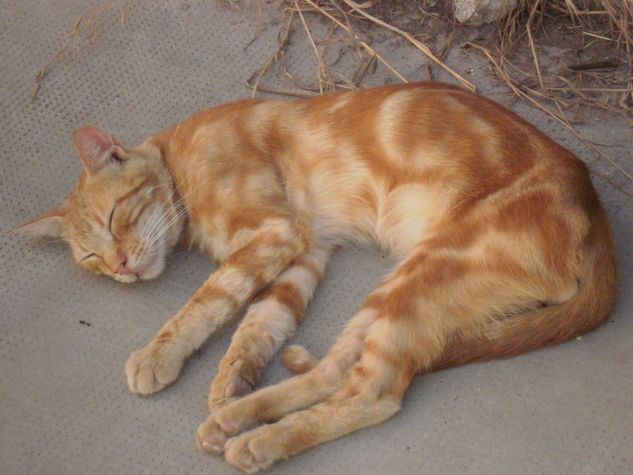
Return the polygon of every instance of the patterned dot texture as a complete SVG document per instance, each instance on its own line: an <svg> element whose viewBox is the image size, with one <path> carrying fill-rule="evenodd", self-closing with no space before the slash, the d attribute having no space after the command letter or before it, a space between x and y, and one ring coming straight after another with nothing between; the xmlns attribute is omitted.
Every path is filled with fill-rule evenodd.
<svg viewBox="0 0 633 475"><path fill-rule="evenodd" d="M144 346L168 318L176 312L215 268L204 255L183 248L175 251L164 274L155 281L128 286L79 270L62 241L36 240L9 231L58 205L73 187L81 168L69 138L73 129L86 124L99 125L126 143L135 143L201 109L250 96L244 82L277 50L277 34L283 26L283 8L278 1L258 1L236 9L211 0L127 1L125 12L109 0L2 0L0 8L0 384L0 472L7 474L159 474L236 473L223 459L198 452L193 441L196 428L207 416L207 392L220 358L227 349L234 326L228 326L190 359L177 383L162 392L144 399L128 393L123 368L130 353ZM631 293L624 291L610 323L585 338L511 360L469 366L415 379L399 413L390 421L311 450L273 468L270 473L315 474L466 473L632 473L633 379ZM290 342L303 344L322 357L368 293L395 264L378 250L350 248L337 252L300 329ZM623 290L631 286L631 200L607 183L614 172L600 163L593 163L597 187L605 199L618 237ZM380 32L373 45L411 79L424 79L424 58L400 40ZM618 121L593 120L584 125L600 141L618 142L612 153L630 171L630 139ZM508 93L494 81L483 62L458 52L448 58L461 72L468 69L481 89L496 100L510 102ZM286 58L297 80L311 81L317 66L305 34L296 34ZM519 112L587 160L589 155L567 131L530 109L520 107ZM69 31L82 14L84 28L74 47L71 41L66 55L53 62L32 102L36 76L64 45ZM289 376L276 357L263 376L262 385L270 385ZM380 68L369 82L377 84L397 81ZM327 25L312 16L313 29L327 34ZM348 50L340 59L342 65L350 58ZM89 15L105 8L91 23Z"/></svg>

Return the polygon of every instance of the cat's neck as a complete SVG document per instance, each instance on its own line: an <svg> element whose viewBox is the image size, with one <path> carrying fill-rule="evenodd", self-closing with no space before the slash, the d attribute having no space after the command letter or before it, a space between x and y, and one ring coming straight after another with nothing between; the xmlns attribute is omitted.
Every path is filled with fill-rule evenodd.
<svg viewBox="0 0 633 475"><path fill-rule="evenodd" d="M149 143L155 148L173 180L175 188L187 205L192 206L191 196L209 193L215 188L224 188L234 185L233 179L239 176L246 176L269 166L275 168L275 172L284 175L283 163L278 163L274 156L276 150L283 147L287 122L284 117L290 110L289 104L283 101L269 100L264 101L249 99L203 111L193 116L187 120L148 139Z"/></svg>
<svg viewBox="0 0 633 475"><path fill-rule="evenodd" d="M182 240L191 244L199 244L212 251L214 260L222 261L229 249L221 243L227 243L235 231L236 217L257 214L255 209L278 199L281 206L285 196L283 174L280 164L274 158L276 151L284 148L285 136L281 118L288 109L283 101L260 101L248 100L200 112L186 121L149 138L144 145L170 176L176 198L185 211L186 221ZM209 235L216 239L211 246Z"/></svg>

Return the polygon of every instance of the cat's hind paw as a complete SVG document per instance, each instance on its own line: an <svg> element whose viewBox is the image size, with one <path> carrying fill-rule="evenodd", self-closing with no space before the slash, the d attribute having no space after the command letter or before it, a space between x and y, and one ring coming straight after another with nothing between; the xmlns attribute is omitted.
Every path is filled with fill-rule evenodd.
<svg viewBox="0 0 633 475"><path fill-rule="evenodd" d="M218 413L210 415L199 427L196 434L196 443L199 449L215 454L223 453L227 440L236 435L243 429L246 429L252 425L247 423L242 427L237 423L223 416L223 411L219 411Z"/></svg>
<svg viewBox="0 0 633 475"><path fill-rule="evenodd" d="M227 440L227 436L213 416L210 416L206 421L199 426L196 435L196 444L200 450L201 450L215 454L223 453L225 444Z"/></svg>
<svg viewBox="0 0 633 475"><path fill-rule="evenodd" d="M230 439L225 443L225 458L227 462L239 469L247 473L255 473L268 468L277 461L285 457L281 454L275 452L272 446L271 448L267 442L267 437L257 436L261 432L261 428Z"/></svg>
<svg viewBox="0 0 633 475"><path fill-rule="evenodd" d="M150 344L146 347L133 353L128 360L125 366L127 381L130 391L136 394L147 395L154 393L165 388L176 380L183 364L183 358L176 358L165 350L162 346Z"/></svg>

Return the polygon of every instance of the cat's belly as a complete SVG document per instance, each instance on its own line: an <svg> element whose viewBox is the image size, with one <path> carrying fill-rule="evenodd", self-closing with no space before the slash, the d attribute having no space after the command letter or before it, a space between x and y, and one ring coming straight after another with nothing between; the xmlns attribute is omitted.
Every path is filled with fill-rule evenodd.
<svg viewBox="0 0 633 475"><path fill-rule="evenodd" d="M442 218L450 205L449 194L439 186L434 186L429 184L411 183L401 185L388 193L381 202L376 221L376 238L380 245L399 257L403 257L410 252L412 248L423 240Z"/></svg>
<svg viewBox="0 0 633 475"><path fill-rule="evenodd" d="M354 193L348 193L343 197L333 190L328 193L316 193L310 203L314 235L316 240L368 242L377 244L397 257L403 257L416 245L421 242L444 216L451 203L450 194L437 185L414 183L403 184L387 191L385 186L375 179L358 183L350 182L348 186L354 186Z"/></svg>

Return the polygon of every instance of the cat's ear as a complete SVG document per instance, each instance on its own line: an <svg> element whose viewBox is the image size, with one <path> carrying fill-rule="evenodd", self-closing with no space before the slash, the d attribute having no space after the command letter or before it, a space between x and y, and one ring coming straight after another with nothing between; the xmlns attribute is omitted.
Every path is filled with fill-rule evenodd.
<svg viewBox="0 0 633 475"><path fill-rule="evenodd" d="M13 229L12 232L25 234L37 237L61 237L65 230L65 218L68 210L65 203L56 208L29 222Z"/></svg>
<svg viewBox="0 0 633 475"><path fill-rule="evenodd" d="M111 160L123 161L118 152L121 146L117 139L98 128L93 126L84 126L73 131L73 140L75 148L84 165L85 170L89 174L93 174L101 170L106 163Z"/></svg>

